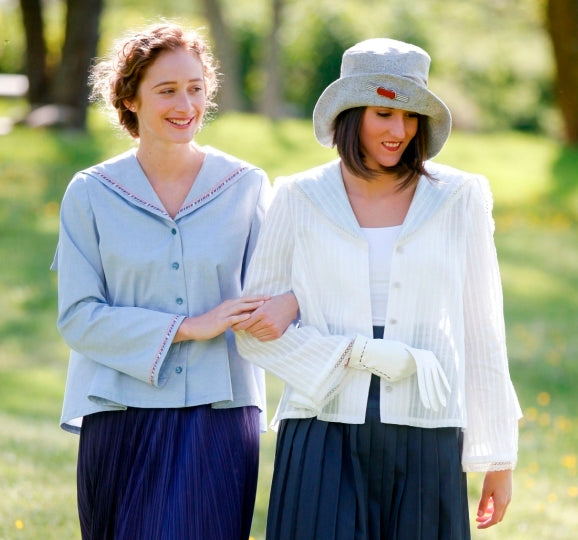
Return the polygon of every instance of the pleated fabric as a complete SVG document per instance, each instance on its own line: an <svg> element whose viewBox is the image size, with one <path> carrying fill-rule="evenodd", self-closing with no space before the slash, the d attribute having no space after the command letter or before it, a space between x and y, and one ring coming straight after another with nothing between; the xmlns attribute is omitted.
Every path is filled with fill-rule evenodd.
<svg viewBox="0 0 578 540"><path fill-rule="evenodd" d="M282 420L278 436L267 524L267 540L470 540L466 476L461 467L462 432L456 428L427 429L381 423L379 409L379 378L373 375L369 397L365 424L347 424L321 421L315 418Z"/></svg>
<svg viewBox="0 0 578 540"><path fill-rule="evenodd" d="M246 540L249 536L257 486L259 439L259 411L255 406L229 409L214 409L208 406L178 409L144 409L130 408L126 411L97 413L84 418L80 438L78 464L78 507L83 540L195 540L200 539L223 540Z"/></svg>

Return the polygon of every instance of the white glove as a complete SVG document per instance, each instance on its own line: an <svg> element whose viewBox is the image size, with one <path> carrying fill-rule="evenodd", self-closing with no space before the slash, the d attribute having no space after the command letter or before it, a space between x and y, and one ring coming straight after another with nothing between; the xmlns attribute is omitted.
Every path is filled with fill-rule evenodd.
<svg viewBox="0 0 578 540"><path fill-rule="evenodd" d="M439 362L433 352L426 350L412 348L403 343L398 341L379 339L370 339L358 334L353 343L350 358L348 365L353 368L360 369L365 369L391 382L395 382L408 377L417 372L418 383L420 398L424 407L435 411L439 410L440 406L445 407L447 402L446 397L450 392L450 387L446 376Z"/></svg>

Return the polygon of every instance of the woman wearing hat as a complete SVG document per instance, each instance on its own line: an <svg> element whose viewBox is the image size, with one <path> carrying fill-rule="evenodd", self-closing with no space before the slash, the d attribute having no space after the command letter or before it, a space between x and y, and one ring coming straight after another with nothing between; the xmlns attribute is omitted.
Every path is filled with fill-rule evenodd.
<svg viewBox="0 0 578 540"><path fill-rule="evenodd" d="M419 47L388 39L372 39L358 44L344 52L340 77L320 96L312 118L319 143L337 148L340 159L276 182L276 196L269 211L248 271L245 294L278 294L293 290L300 307L300 325L291 326L280 339L263 343L242 330L236 334L240 353L284 380L285 388L274 422L280 422L266 536L271 539L461 539L470 537L465 471L486 472L478 510L478 527L485 528L501 521L511 496L512 470L516 464L519 406L508 371L500 278L493 239L492 200L487 179L428 161L441 150L451 131L451 117L446 105L427 88L430 57ZM251 329L252 318L235 329Z"/></svg>

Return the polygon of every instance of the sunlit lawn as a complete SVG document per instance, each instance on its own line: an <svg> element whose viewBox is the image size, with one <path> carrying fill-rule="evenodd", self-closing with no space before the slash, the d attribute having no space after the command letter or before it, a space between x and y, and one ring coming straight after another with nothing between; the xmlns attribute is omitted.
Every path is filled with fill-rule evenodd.
<svg viewBox="0 0 578 540"><path fill-rule="evenodd" d="M496 238L503 276L511 371L525 413L520 432L520 460L515 476L515 494L505 522L492 530L474 533L474 539L574 539L578 528L577 424L578 338L578 236L575 219L578 213L578 152L565 150L552 140L521 134L471 135L456 133L438 160L489 176L495 196ZM55 276L48 270L56 242L58 205L65 186L74 171L128 147L128 141L109 131L99 115L91 114L91 135L39 132L19 128L0 139L0 539L58 540L79 538L75 501L75 466L77 438L57 428L68 353L54 327L56 304ZM332 158L335 154L316 145L309 121L285 121L275 124L254 116L236 115L211 122L198 139L248 159L263 167L272 176L291 173ZM261 475L253 536L263 539L268 487L271 477L275 435L271 432L263 436ZM470 476L471 516L475 514L482 476ZM269 386L270 417L274 409L281 385L272 379Z"/></svg>

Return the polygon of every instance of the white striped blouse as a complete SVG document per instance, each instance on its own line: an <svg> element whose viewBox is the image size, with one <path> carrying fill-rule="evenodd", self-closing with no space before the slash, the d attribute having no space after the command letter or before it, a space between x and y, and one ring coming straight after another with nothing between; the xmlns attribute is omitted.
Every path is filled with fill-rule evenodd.
<svg viewBox="0 0 578 540"><path fill-rule="evenodd" d="M391 263L384 338L402 341L413 347L432 350L443 366L452 388L447 406L437 412L421 406L416 376L395 383L381 382L380 409L383 422L428 428L452 426L464 428L463 470L470 471L513 469L517 459L518 422L521 412L509 374L503 314L502 289L493 237L492 198L486 178L430 162L425 165L438 181L433 183L422 176L394 247ZM317 416L320 420L363 424L371 373L346 367L352 338L358 333L372 337L372 318L368 244L350 207L337 161L276 182L276 195L269 210L246 276L245 293L277 294L292 290L300 305L300 325L290 327L279 340L262 343L243 332L237 333L237 344L241 355L281 378L286 385L274 420Z"/></svg>

